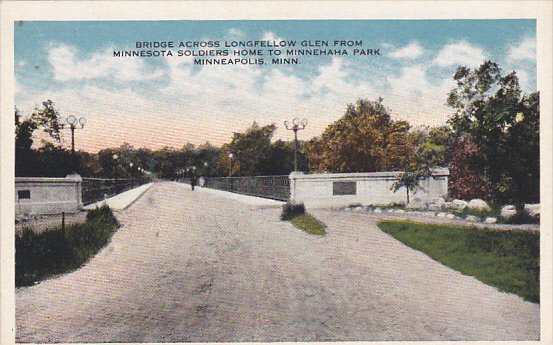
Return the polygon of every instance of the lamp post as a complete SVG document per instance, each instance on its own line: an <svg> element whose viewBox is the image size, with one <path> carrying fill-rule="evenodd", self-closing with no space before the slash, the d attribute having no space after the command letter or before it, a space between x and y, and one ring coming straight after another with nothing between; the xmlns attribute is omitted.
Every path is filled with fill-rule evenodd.
<svg viewBox="0 0 553 345"><path fill-rule="evenodd" d="M134 163L132 162L130 162L129 165L130 169L131 181L131 188L135 187L134 186L134 180L133 167Z"/></svg>
<svg viewBox="0 0 553 345"><path fill-rule="evenodd" d="M203 187L207 187L208 185L208 177L209 173L208 166L208 162L204 162L204 183Z"/></svg>
<svg viewBox="0 0 553 345"><path fill-rule="evenodd" d="M229 153L228 156L228 157L230 161L230 168L229 172L230 184L230 188L232 192L233 190L233 181L232 177L233 169L233 157L234 157L233 153Z"/></svg>
<svg viewBox="0 0 553 345"><path fill-rule="evenodd" d="M301 121L299 118L294 118L291 125L289 121L284 121L284 124L287 130L291 130L294 131L295 144L294 147L294 171L297 171L297 159L298 143L297 132L300 130L304 130L308 123L307 119L305 118L304 117Z"/></svg>
<svg viewBox="0 0 553 345"><path fill-rule="evenodd" d="M76 172L77 168L77 163L75 151L75 138L74 133L77 128L77 125L80 124L82 130L87 122L86 118L82 117L78 119L75 116L71 115L66 118L61 118L60 120L61 124L61 128L64 129L66 124L69 125L71 132L71 144L73 171Z"/></svg>
<svg viewBox="0 0 553 345"><path fill-rule="evenodd" d="M113 173L115 180L115 192L117 195L118 191L118 183L117 172L118 158L119 158L118 154L113 154L112 159L113 157L114 162Z"/></svg>

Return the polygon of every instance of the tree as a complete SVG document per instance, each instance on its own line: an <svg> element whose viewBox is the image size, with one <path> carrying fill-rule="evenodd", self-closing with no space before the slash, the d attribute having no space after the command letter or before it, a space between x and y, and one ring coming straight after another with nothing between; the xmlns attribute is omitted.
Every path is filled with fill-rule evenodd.
<svg viewBox="0 0 553 345"><path fill-rule="evenodd" d="M484 155L469 135L465 134L459 138L454 149L450 166L450 177L449 194L456 198L465 199L482 198L486 199L492 196L492 184L486 172L481 168L485 161Z"/></svg>
<svg viewBox="0 0 553 345"><path fill-rule="evenodd" d="M341 118L327 127L321 136L313 139L307 143L306 148L310 171L347 172L365 172L387 170L403 170L407 165L411 157L407 139L410 126L407 121L393 121L380 99L374 102L362 99L358 100L355 105L350 104Z"/></svg>
<svg viewBox="0 0 553 345"><path fill-rule="evenodd" d="M422 170L409 171L402 173L397 181L392 184L391 189L395 192L399 190L400 188L405 187L406 189L407 205L410 201L410 192L414 192L418 187L421 180L426 177L430 176L430 170L420 169Z"/></svg>
<svg viewBox="0 0 553 345"><path fill-rule="evenodd" d="M276 129L276 124L268 125L261 127L255 122L244 132L242 133L235 132L230 143L222 146L220 164L230 169L230 160L227 153L233 153L233 175L252 176L259 175L264 170L271 148L271 139Z"/></svg>
<svg viewBox="0 0 553 345"><path fill-rule="evenodd" d="M23 119L19 110L15 107L15 172L16 176L32 176L33 158L32 146L33 142L32 136L37 127L36 123L31 119Z"/></svg>
<svg viewBox="0 0 553 345"><path fill-rule="evenodd" d="M37 127L42 128L48 135L57 144L61 144L61 137L60 132L61 128L60 119L60 115L54 104L50 99L42 103L43 108L35 108L35 112L31 116L32 120L36 123Z"/></svg>
<svg viewBox="0 0 553 345"><path fill-rule="evenodd" d="M468 133L482 155L481 174L488 176L491 183L494 198L502 201L511 200L526 201L539 200L539 177L538 173L539 141L539 93L523 95L515 70L503 76L500 67L492 61L487 61L473 70L464 66L459 67L454 75L457 85L449 94L447 102L455 111L448 121L458 137Z"/></svg>

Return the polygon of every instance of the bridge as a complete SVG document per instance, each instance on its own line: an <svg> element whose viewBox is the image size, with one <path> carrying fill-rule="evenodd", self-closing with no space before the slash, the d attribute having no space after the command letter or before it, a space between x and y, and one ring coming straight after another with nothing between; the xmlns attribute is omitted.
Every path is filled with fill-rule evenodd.
<svg viewBox="0 0 553 345"><path fill-rule="evenodd" d="M327 225L327 235L323 237L311 236L278 219L282 202L212 189L198 188L194 191L186 184L160 181L155 183L129 207L115 213L122 225L109 244L83 267L73 272L16 291L16 341L23 342L230 342L435 340L539 340L540 306L505 293L446 267L390 237L377 227L375 218L365 214L339 213L329 210L312 210L313 214Z"/></svg>

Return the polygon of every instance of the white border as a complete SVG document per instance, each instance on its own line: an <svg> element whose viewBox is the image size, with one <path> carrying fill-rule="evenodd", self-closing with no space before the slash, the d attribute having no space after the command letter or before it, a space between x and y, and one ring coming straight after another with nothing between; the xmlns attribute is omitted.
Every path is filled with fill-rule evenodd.
<svg viewBox="0 0 553 345"><path fill-rule="evenodd" d="M546 1L366 1L299 1L295 2L257 1L230 1L188 2L166 1L153 2L117 1L0 1L0 34L1 52L0 69L1 73L0 86L0 241L1 272L0 281L0 344L13 343L15 338L14 279L14 233L13 229L14 219L14 125L13 120L14 98L13 23L17 20L66 20L70 21L89 20L232 20L334 19L344 20L351 19L537 19L537 71L541 113L540 144L542 225L541 242L541 343L551 344L553 340L552 331L552 274L553 182L552 165L553 157L552 132L553 126L552 89L552 1ZM460 345L467 342L454 342ZM388 344L400 342L384 342Z"/></svg>

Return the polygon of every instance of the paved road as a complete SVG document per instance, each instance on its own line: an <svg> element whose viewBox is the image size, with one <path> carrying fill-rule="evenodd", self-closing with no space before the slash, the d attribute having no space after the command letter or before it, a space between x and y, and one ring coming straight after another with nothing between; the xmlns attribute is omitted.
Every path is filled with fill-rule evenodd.
<svg viewBox="0 0 553 345"><path fill-rule="evenodd" d="M539 305L526 302L514 295L506 294L438 264L426 256L403 245L378 229L374 221L362 215L319 211L314 213L328 225L328 234L323 237L308 235L279 220L279 209L253 206L198 189L194 192L177 183L157 183L132 206L117 215L123 225L108 246L80 270L16 292L17 342L146 342L382 340L526 340L539 338Z"/></svg>

